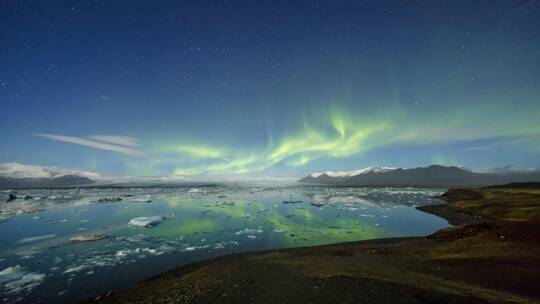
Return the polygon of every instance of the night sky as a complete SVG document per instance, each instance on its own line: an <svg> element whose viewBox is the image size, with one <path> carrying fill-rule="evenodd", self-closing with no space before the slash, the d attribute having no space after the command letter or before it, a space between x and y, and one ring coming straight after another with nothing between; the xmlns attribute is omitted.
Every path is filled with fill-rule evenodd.
<svg viewBox="0 0 540 304"><path fill-rule="evenodd" d="M540 167L540 1L449 1L0 1L0 162L15 162L89 170L112 175L299 175L318 170L341 170L372 166L414 167L434 164L457 165L477 169L510 164L525 167Z"/></svg>

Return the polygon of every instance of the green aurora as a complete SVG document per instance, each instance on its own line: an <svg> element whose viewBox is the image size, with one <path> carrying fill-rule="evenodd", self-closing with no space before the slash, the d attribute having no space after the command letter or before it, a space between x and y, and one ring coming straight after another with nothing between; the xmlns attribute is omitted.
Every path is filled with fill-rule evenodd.
<svg viewBox="0 0 540 304"><path fill-rule="evenodd" d="M267 142L260 147L234 147L222 145L214 145L198 141L181 138L151 145L150 151L151 159L146 162L150 165L146 174L153 174L152 166L158 166L162 164L175 164L174 175L222 174L226 173L239 174L261 172L278 165L290 168L302 167L321 159L349 159L386 146L421 146L472 143L485 140L496 142L515 144L529 153L537 153L540 145L540 126L536 120L538 113L527 111L519 113L514 110L511 117L507 117L504 106L498 105L491 110L471 107L466 111L445 112L441 115L412 114L399 106L376 115L351 115L352 111L338 110L321 111L320 115L302 115L301 123L294 132L288 132L277 138L268 137ZM448 155L432 152L432 163L449 164L460 162L450 160ZM474 150L474 144L470 150Z"/></svg>

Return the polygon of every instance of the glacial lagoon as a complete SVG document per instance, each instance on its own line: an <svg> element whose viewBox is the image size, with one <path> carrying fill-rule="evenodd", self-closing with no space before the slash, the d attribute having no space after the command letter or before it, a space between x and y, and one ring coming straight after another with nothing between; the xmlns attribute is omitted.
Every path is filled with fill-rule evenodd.
<svg viewBox="0 0 540 304"><path fill-rule="evenodd" d="M127 287L160 273L183 265L231 253L315 245L380 238L426 235L449 225L444 219L416 210L416 206L442 203L433 197L442 194L445 189L391 188L349 188L282 186L273 187L232 185L224 186L157 188L54 190L38 190L18 191L16 200L3 204L10 193L3 192L0 217L0 298L3 303L41 303L62 302L73 303Z"/></svg>

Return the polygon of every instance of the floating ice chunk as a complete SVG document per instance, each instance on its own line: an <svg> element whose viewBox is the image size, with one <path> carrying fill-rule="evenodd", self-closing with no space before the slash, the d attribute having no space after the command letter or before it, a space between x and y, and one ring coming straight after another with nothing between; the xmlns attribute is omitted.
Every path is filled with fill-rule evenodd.
<svg viewBox="0 0 540 304"><path fill-rule="evenodd" d="M102 240L103 239L108 238L108 236L104 234L95 234L93 235L81 235L70 238L69 241L74 242L85 242Z"/></svg>
<svg viewBox="0 0 540 304"><path fill-rule="evenodd" d="M143 247L142 251L149 254L156 254L159 252L156 249L144 248Z"/></svg>
<svg viewBox="0 0 540 304"><path fill-rule="evenodd" d="M223 243L219 242L218 242L214 245L214 249L221 249L225 248L225 245Z"/></svg>
<svg viewBox="0 0 540 304"><path fill-rule="evenodd" d="M148 203L152 202L152 198L151 195L142 195L144 196L137 197L133 197L128 200L130 202L139 202Z"/></svg>
<svg viewBox="0 0 540 304"><path fill-rule="evenodd" d="M83 264L83 265L76 266L72 267L69 268L64 271L64 274L68 274L81 271L87 268L88 268L88 266Z"/></svg>
<svg viewBox="0 0 540 304"><path fill-rule="evenodd" d="M31 273L26 271L25 268L19 265L9 267L1 271L0 272L0 284L2 284L7 294L18 294L24 292L28 292L42 283L46 275L39 273Z"/></svg>
<svg viewBox="0 0 540 304"><path fill-rule="evenodd" d="M21 244L33 242L39 241L55 237L57 235L53 234L46 234L48 235L43 235L31 237L24 238L19 240L15 243L20 244Z"/></svg>
<svg viewBox="0 0 540 304"><path fill-rule="evenodd" d="M248 234L253 234L257 233L259 234L263 232L263 230L259 228L260 229L254 229L247 228L240 230L234 233L237 235Z"/></svg>
<svg viewBox="0 0 540 304"><path fill-rule="evenodd" d="M116 251L115 256L117 260L120 260L133 255L139 258L144 258L148 255L154 255L156 256L164 254L165 252L158 249L150 248L136 248L134 249L128 249L120 250ZM170 248L166 248L164 249L168 249Z"/></svg>
<svg viewBox="0 0 540 304"><path fill-rule="evenodd" d="M150 228L157 225L162 222L165 218L166 217L160 216L156 216L152 217L139 217L131 219L128 224L130 225L144 227Z"/></svg>
<svg viewBox="0 0 540 304"><path fill-rule="evenodd" d="M127 249L125 250L120 250L116 252L115 256L118 257L124 257L131 253L131 250L127 250Z"/></svg>
<svg viewBox="0 0 540 304"><path fill-rule="evenodd" d="M210 247L210 245L206 245L202 246L190 246L186 247L180 251L185 252L187 251L188 252L194 251L200 249L206 249Z"/></svg>
<svg viewBox="0 0 540 304"><path fill-rule="evenodd" d="M24 268L19 265L9 267L1 271L0 272L0 284L19 279L24 275Z"/></svg>
<svg viewBox="0 0 540 304"><path fill-rule="evenodd" d="M175 248L169 245L165 244L164 244L157 248L162 252L174 252L175 250Z"/></svg>
<svg viewBox="0 0 540 304"><path fill-rule="evenodd" d="M275 228L274 230L273 228L273 232L283 234L281 233L285 233L285 231L279 228Z"/></svg>

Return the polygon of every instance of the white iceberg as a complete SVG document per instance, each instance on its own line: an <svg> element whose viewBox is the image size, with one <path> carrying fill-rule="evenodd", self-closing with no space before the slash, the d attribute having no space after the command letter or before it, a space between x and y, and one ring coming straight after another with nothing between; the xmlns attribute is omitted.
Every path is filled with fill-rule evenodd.
<svg viewBox="0 0 540 304"><path fill-rule="evenodd" d="M2 284L7 294L18 294L22 292L28 292L43 282L45 275L40 273L35 273L27 272L24 267L18 265L10 267L0 271L0 284Z"/></svg>
<svg viewBox="0 0 540 304"><path fill-rule="evenodd" d="M279 228L275 228L274 230L273 228L273 232L281 234L286 232L284 230Z"/></svg>
<svg viewBox="0 0 540 304"><path fill-rule="evenodd" d="M69 241L74 242L88 242L101 240L109 237L108 235L102 234L95 234L91 235L81 235L70 238Z"/></svg>
<svg viewBox="0 0 540 304"><path fill-rule="evenodd" d="M152 202L152 198L151 195L142 195L144 196L129 198L128 201L131 202L139 202L148 203Z"/></svg>
<svg viewBox="0 0 540 304"><path fill-rule="evenodd" d="M81 271L87 268L88 268L88 266L83 264L83 265L76 266L72 267L69 268L64 271L64 274L68 274Z"/></svg>
<svg viewBox="0 0 540 304"><path fill-rule="evenodd" d="M245 229L240 230L234 233L237 235L248 234L253 234L257 233L259 234L263 232L263 229L260 228L256 229L245 228Z"/></svg>
<svg viewBox="0 0 540 304"><path fill-rule="evenodd" d="M162 222L165 218L164 216L154 216L152 217L139 217L131 219L128 224L130 225L144 227L150 228L157 225Z"/></svg>

